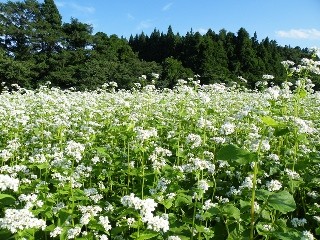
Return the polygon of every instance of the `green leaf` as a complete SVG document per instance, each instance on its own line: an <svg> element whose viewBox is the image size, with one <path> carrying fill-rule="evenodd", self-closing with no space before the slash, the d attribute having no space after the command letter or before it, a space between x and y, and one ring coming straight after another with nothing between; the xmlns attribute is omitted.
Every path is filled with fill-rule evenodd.
<svg viewBox="0 0 320 240"><path fill-rule="evenodd" d="M198 233L202 233L206 232L206 230L205 226L201 225L197 225L195 226Z"/></svg>
<svg viewBox="0 0 320 240"><path fill-rule="evenodd" d="M179 206L188 205L192 204L192 197L181 193L178 195L177 196L175 202L175 206Z"/></svg>
<svg viewBox="0 0 320 240"><path fill-rule="evenodd" d="M247 150L240 148L232 144L231 144L223 146L218 152L217 155L217 159L220 160L225 160L234 161L240 164L246 164L252 162L253 160L254 162L257 157L255 153L252 153Z"/></svg>
<svg viewBox="0 0 320 240"><path fill-rule="evenodd" d="M170 209L171 208L173 204L172 200L164 200L162 203L166 209Z"/></svg>
<svg viewBox="0 0 320 240"><path fill-rule="evenodd" d="M271 195L268 200L268 205L272 207L274 209L279 211L283 213L286 213L294 211L296 208L296 204L293 197L289 192L285 191L280 191L282 192L276 192Z"/></svg>
<svg viewBox="0 0 320 240"><path fill-rule="evenodd" d="M227 218L233 217L234 219L239 220L240 220L240 210L233 205L232 204L228 204L224 206L223 205L222 212L222 213L226 215Z"/></svg>
<svg viewBox="0 0 320 240"><path fill-rule="evenodd" d="M85 195L84 191L79 189L75 189L73 193L73 196L68 199L71 201L77 201L88 200L89 198Z"/></svg>
<svg viewBox="0 0 320 240"><path fill-rule="evenodd" d="M221 222L217 222L219 223L216 223L213 229L214 233L214 237L213 240L216 240L227 239L228 234L225 224Z"/></svg>
<svg viewBox="0 0 320 240"><path fill-rule="evenodd" d="M188 237L181 235L176 235L182 240L190 240L190 237Z"/></svg>
<svg viewBox="0 0 320 240"><path fill-rule="evenodd" d="M0 239L4 239L8 240L11 239L15 239L15 237L11 235L13 234L9 231L5 229L1 229L0 232Z"/></svg>
<svg viewBox="0 0 320 240"><path fill-rule="evenodd" d="M53 231L56 227L56 225L54 224L52 224L48 226L45 228L46 233L47 232L49 232Z"/></svg>
<svg viewBox="0 0 320 240"><path fill-rule="evenodd" d="M135 239L140 240L150 239L155 237L159 235L159 233L146 231L144 232L140 232L139 236L138 233L137 231L129 236Z"/></svg>
<svg viewBox="0 0 320 240"><path fill-rule="evenodd" d="M272 192L262 189L258 189L260 190L256 190L256 198L259 200L263 200L261 201L267 202L270 196L271 194L272 196Z"/></svg>
<svg viewBox="0 0 320 240"><path fill-rule="evenodd" d="M106 148L107 147L96 147L97 154L98 153L101 155L105 156L109 156L108 152Z"/></svg>
<svg viewBox="0 0 320 240"><path fill-rule="evenodd" d="M275 231L270 234L276 238L276 239L283 240L299 240L303 238L301 238L302 236L298 232L288 228L286 232Z"/></svg>
<svg viewBox="0 0 320 240"><path fill-rule="evenodd" d="M216 207L213 207L207 210L207 212L208 212L214 216L219 216L221 213L220 209Z"/></svg>
<svg viewBox="0 0 320 240"><path fill-rule="evenodd" d="M71 214L71 211L69 210L65 210L63 209L59 211L59 215L60 223L62 224L68 219Z"/></svg>
<svg viewBox="0 0 320 240"><path fill-rule="evenodd" d="M240 240L238 239L245 240L250 240L250 236L249 232L247 232L237 228L233 229L229 234L227 240Z"/></svg>
<svg viewBox="0 0 320 240"><path fill-rule="evenodd" d="M16 199L12 196L8 194L0 194L0 203L5 206L12 205L10 204L14 204Z"/></svg>
<svg viewBox="0 0 320 240"><path fill-rule="evenodd" d="M248 201L244 201L240 199L240 205L241 209L244 208L251 207L251 203Z"/></svg>
<svg viewBox="0 0 320 240"><path fill-rule="evenodd" d="M315 229L315 231L316 235L320 235L320 227L319 227Z"/></svg>
<svg viewBox="0 0 320 240"><path fill-rule="evenodd" d="M35 165L39 170L40 168L40 170L49 168L51 166L47 163L44 163Z"/></svg>
<svg viewBox="0 0 320 240"><path fill-rule="evenodd" d="M290 132L290 131L289 127L276 127L274 132L274 136L278 137L281 136L285 135Z"/></svg>
<svg viewBox="0 0 320 240"><path fill-rule="evenodd" d="M307 91L304 89L300 89L299 93L299 97L301 98L305 98L307 95Z"/></svg>
<svg viewBox="0 0 320 240"><path fill-rule="evenodd" d="M277 127L279 124L278 122L271 117L269 116L265 116L261 117L262 122L269 126L273 127Z"/></svg>

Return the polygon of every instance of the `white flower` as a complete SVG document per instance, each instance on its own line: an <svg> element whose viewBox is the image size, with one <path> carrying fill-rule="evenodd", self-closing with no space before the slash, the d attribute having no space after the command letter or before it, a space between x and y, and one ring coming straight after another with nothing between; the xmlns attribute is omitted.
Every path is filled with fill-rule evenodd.
<svg viewBox="0 0 320 240"><path fill-rule="evenodd" d="M198 183L198 188L204 192L206 192L208 190L209 186L209 185L206 180L200 180Z"/></svg>
<svg viewBox="0 0 320 240"><path fill-rule="evenodd" d="M315 238L311 232L309 231L305 231L307 230L303 231L303 238L302 236L301 240L315 240Z"/></svg>
<svg viewBox="0 0 320 240"><path fill-rule="evenodd" d="M269 141L264 139L264 140L261 141L261 149L259 149L263 152L268 151L270 150L270 146Z"/></svg>
<svg viewBox="0 0 320 240"><path fill-rule="evenodd" d="M282 187L281 181L280 183L278 180L270 180L272 181L268 181L266 184L267 189L272 192L275 191L277 191L281 189Z"/></svg>
<svg viewBox="0 0 320 240"><path fill-rule="evenodd" d="M237 189L233 186L231 186L230 189L226 194L228 197L237 195L241 195L242 191L241 190L241 185L239 189Z"/></svg>
<svg viewBox="0 0 320 240"><path fill-rule="evenodd" d="M168 199L172 199L177 195L174 193L168 193L167 196Z"/></svg>
<svg viewBox="0 0 320 240"><path fill-rule="evenodd" d="M299 179L300 177L300 175L296 172L286 168L285 171L285 172L288 176L289 178L294 179Z"/></svg>
<svg viewBox="0 0 320 240"><path fill-rule="evenodd" d="M268 157L269 159L275 161L275 163L279 164L279 160L280 160L279 156L276 154L272 154L274 153L268 155Z"/></svg>
<svg viewBox="0 0 320 240"><path fill-rule="evenodd" d="M157 137L157 131L155 128L145 129L141 128L143 127L135 127L134 129L137 134L137 139L143 142L144 141L145 141L152 137Z"/></svg>
<svg viewBox="0 0 320 240"><path fill-rule="evenodd" d="M6 209L4 218L0 218L0 228L6 229L13 233L27 229L33 228L37 229L42 228L40 229L44 230L46 226L46 222L44 220L35 218L33 214L27 209Z"/></svg>
<svg viewBox="0 0 320 240"><path fill-rule="evenodd" d="M235 124L228 122L227 122L223 124L220 129L220 132L225 135L229 135L233 133L235 130Z"/></svg>
<svg viewBox="0 0 320 240"><path fill-rule="evenodd" d="M129 227L137 221L133 218L127 218L127 223Z"/></svg>
<svg viewBox="0 0 320 240"><path fill-rule="evenodd" d="M107 235L103 234L104 235L100 235L99 238L101 240L108 240L109 239Z"/></svg>
<svg viewBox="0 0 320 240"><path fill-rule="evenodd" d="M312 198L315 199L320 195L315 191L310 191L312 192L308 192L307 195Z"/></svg>
<svg viewBox="0 0 320 240"><path fill-rule="evenodd" d="M80 206L78 207L81 213L83 214L80 220L81 224L85 225L88 224L91 218L98 215L98 213L102 211L102 208L99 206Z"/></svg>
<svg viewBox="0 0 320 240"><path fill-rule="evenodd" d="M294 219L291 219L291 223L294 227L303 226L306 224L307 224L307 220L304 218L300 219L296 218L292 218Z"/></svg>
<svg viewBox="0 0 320 240"><path fill-rule="evenodd" d="M264 230L267 231L273 231L274 230L272 226L269 224L264 224L263 227Z"/></svg>
<svg viewBox="0 0 320 240"><path fill-rule="evenodd" d="M212 204L211 199L205 201L203 206L203 210L207 210L213 207L215 207L219 204L215 203L213 203Z"/></svg>
<svg viewBox="0 0 320 240"><path fill-rule="evenodd" d="M181 240L181 238L177 236L170 236L169 235L168 240Z"/></svg>
<svg viewBox="0 0 320 240"><path fill-rule="evenodd" d="M320 223L320 216L313 216L314 219L319 223Z"/></svg>
<svg viewBox="0 0 320 240"><path fill-rule="evenodd" d="M50 237L54 238L61 234L63 229L61 227L57 227L51 232L50 233Z"/></svg>
<svg viewBox="0 0 320 240"><path fill-rule="evenodd" d="M296 64L292 61L288 60L284 61L281 62L281 63L285 68L289 68L289 67L294 65Z"/></svg>
<svg viewBox="0 0 320 240"><path fill-rule="evenodd" d="M298 118L293 117L292 119L296 124L298 128L298 132L300 133L304 133L311 134L316 132L316 129L312 127L311 128L312 123L311 121L305 120Z"/></svg>
<svg viewBox="0 0 320 240"><path fill-rule="evenodd" d="M247 80L241 76L238 76L238 79L243 82L246 83L247 83Z"/></svg>
<svg viewBox="0 0 320 240"><path fill-rule="evenodd" d="M265 92L266 96L267 99L276 100L279 98L281 91L280 87L276 86L268 88Z"/></svg>
<svg viewBox="0 0 320 240"><path fill-rule="evenodd" d="M18 191L20 181L19 180L19 179L14 178L9 176L9 175L4 174L0 174L0 187L1 191L6 191L4 190L10 189L16 192Z"/></svg>
<svg viewBox="0 0 320 240"><path fill-rule="evenodd" d="M275 76L266 74L262 76L262 79L270 80L275 78L273 77Z"/></svg>
<svg viewBox="0 0 320 240"><path fill-rule="evenodd" d="M66 154L70 156L75 158L78 163L82 158L82 153L84 152L85 148L85 146L83 144L75 142L76 141L71 140L67 142L67 145L65 149Z"/></svg>
<svg viewBox="0 0 320 240"><path fill-rule="evenodd" d="M239 188L241 190L245 188L252 189L253 187L253 175L250 175L246 177L245 180L244 180Z"/></svg>
<svg viewBox="0 0 320 240"><path fill-rule="evenodd" d="M99 218L99 222L104 228L106 232L107 230L107 232L111 230L112 226L111 227L110 222L107 216L103 217L105 216L100 216Z"/></svg>
<svg viewBox="0 0 320 240"><path fill-rule="evenodd" d="M74 228L70 228L67 232L67 239L73 239L78 236L79 236L81 232L81 228L77 226Z"/></svg>
<svg viewBox="0 0 320 240"><path fill-rule="evenodd" d="M159 170L166 165L166 161L165 157L168 157L172 155L172 152L170 150L159 147L156 147L153 153L150 155L149 159L152 163L153 169L155 170Z"/></svg>
<svg viewBox="0 0 320 240"><path fill-rule="evenodd" d="M255 200L254 205L254 210L257 214L258 213L260 209L260 206Z"/></svg>
<svg viewBox="0 0 320 240"><path fill-rule="evenodd" d="M158 232L162 231L163 232L167 232L169 229L169 223L168 218L165 214L162 216L149 216L146 218L145 216L142 220L142 221L147 223L147 229L151 229L154 231Z"/></svg>
<svg viewBox="0 0 320 240"><path fill-rule="evenodd" d="M211 140L218 144L222 144L225 143L226 139L222 137L213 137Z"/></svg>
<svg viewBox="0 0 320 240"><path fill-rule="evenodd" d="M186 139L187 144L188 143L191 143L191 149L201 146L202 141L200 136L196 134L192 134L192 133L188 135Z"/></svg>
<svg viewBox="0 0 320 240"><path fill-rule="evenodd" d="M66 206L65 205L63 202L58 202L55 207L54 205L52 208L53 213L56 214L62 209Z"/></svg>

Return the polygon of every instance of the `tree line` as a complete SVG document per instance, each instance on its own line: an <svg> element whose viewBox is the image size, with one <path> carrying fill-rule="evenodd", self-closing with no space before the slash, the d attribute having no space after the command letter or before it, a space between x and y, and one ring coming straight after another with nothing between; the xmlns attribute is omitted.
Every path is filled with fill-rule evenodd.
<svg viewBox="0 0 320 240"><path fill-rule="evenodd" d="M178 33L174 33L170 25L166 34L156 29L148 36L143 33L132 36L128 39L100 32L93 34L93 27L74 18L67 23L62 22L62 18L53 0L45 0L42 4L35 0L9 1L0 4L0 80L8 85L17 84L26 88L35 88L49 81L52 85L64 88L74 87L80 90L87 89L94 89L108 82L116 82L119 88L130 88L138 81L141 85L152 83L161 88L173 87L179 79L191 78L197 75L202 84L221 82L228 83L238 81L238 75L248 79L247 87L254 87L255 82L260 81L263 74L271 74L275 76L274 83L281 83L285 78L285 71L280 62L284 60L291 60L297 62L304 57L310 57L308 50L297 47L279 46L276 41L266 38L259 42L255 32L252 38L244 28L240 28L236 35L223 29L216 33L210 29L204 34L191 31L182 36ZM320 83L319 77L315 83Z"/></svg>

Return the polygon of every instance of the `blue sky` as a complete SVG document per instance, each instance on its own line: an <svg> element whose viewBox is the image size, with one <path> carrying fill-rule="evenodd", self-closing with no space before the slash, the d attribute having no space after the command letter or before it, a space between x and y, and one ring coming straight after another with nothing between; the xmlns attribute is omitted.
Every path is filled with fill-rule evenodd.
<svg viewBox="0 0 320 240"><path fill-rule="evenodd" d="M267 36L272 40L276 40L279 45L285 45L305 47L311 47L315 46L320 47L320 0L89 0L54 0L65 22L69 22L71 17L75 17L82 22L92 24L94 32L101 31L109 35L115 34L129 38L130 34L134 35L143 31L148 35L156 28L163 32L167 32L168 26L171 25L175 33L179 32L181 36L192 29L204 33L210 28L216 32L223 28L228 31L236 33L240 27L244 27L252 37L256 30L259 41Z"/></svg>

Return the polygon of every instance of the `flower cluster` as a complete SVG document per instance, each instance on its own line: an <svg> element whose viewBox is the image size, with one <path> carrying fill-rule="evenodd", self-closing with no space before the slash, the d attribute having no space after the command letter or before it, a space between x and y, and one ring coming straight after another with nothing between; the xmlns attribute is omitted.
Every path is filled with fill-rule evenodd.
<svg viewBox="0 0 320 240"><path fill-rule="evenodd" d="M152 199L148 198L144 200L139 199L141 198L135 197L133 193L129 194L131 195L127 195L121 198L121 202L124 206L131 207L132 207L137 210L140 210L140 214L141 216L142 222L147 223L147 228L159 232L159 231L166 232L169 230L169 225L168 216L166 215L159 216L155 216L154 217L153 212L158 204Z"/></svg>
<svg viewBox="0 0 320 240"><path fill-rule="evenodd" d="M13 178L8 175L4 174L0 174L0 187L1 191L6 191L4 190L10 189L16 192L17 191L18 191L20 181L18 180L20 179Z"/></svg>
<svg viewBox="0 0 320 240"><path fill-rule="evenodd" d="M31 229L31 228L44 230L46 227L46 223L44 220L33 217L35 216L27 209L6 209L4 218L0 218L0 228L6 229L13 233L24 230L25 229Z"/></svg>

